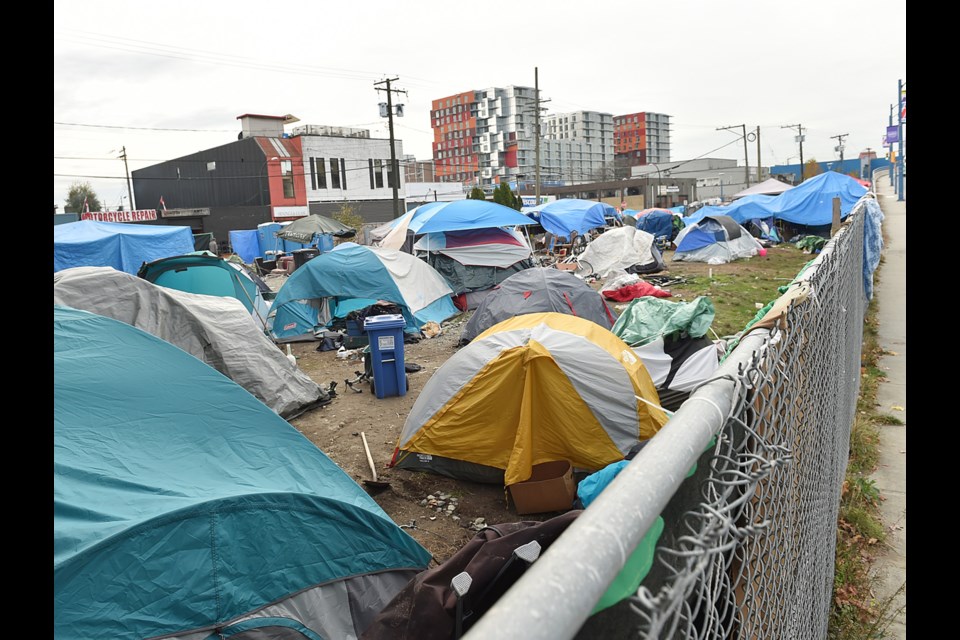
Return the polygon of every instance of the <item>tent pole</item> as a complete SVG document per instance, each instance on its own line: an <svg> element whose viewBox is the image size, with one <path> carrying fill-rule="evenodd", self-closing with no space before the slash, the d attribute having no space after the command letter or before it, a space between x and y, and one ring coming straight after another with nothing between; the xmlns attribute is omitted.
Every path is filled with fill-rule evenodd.
<svg viewBox="0 0 960 640"><path fill-rule="evenodd" d="M528 225L523 225L524 232L527 238L528 243L528 247L531 251L531 256L538 267L543 266L539 258L536 254L533 248L533 244L529 234Z"/></svg>

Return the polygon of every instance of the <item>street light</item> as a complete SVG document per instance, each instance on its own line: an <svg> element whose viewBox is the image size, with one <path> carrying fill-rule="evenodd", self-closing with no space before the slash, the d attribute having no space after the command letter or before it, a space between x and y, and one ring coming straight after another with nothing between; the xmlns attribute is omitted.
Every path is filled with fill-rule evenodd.
<svg viewBox="0 0 960 640"><path fill-rule="evenodd" d="M650 162L647 164L652 164L657 170L658 177L655 195L653 199L653 206L655 207L659 204L658 199L660 195L659 191L661 183L661 172L657 163Z"/></svg>

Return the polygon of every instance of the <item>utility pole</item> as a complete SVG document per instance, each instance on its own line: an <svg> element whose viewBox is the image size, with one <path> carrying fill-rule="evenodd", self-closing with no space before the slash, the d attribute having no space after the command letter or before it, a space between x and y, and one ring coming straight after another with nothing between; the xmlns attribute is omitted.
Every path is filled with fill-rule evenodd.
<svg viewBox="0 0 960 640"><path fill-rule="evenodd" d="M838 139L838 144L835 150L839 151L840 155L840 171L837 173L843 173L844 150L843 139L844 138L849 136L849 134L837 134L839 135L829 137L832 139Z"/></svg>
<svg viewBox="0 0 960 640"><path fill-rule="evenodd" d="M897 192L898 196L897 201L904 201L904 141L903 128L905 105L906 82L898 79L898 152L897 156L898 174L898 185Z"/></svg>
<svg viewBox="0 0 960 640"><path fill-rule="evenodd" d="M804 167L803 158L803 143L804 139L803 130L801 123L796 125L784 125L780 128L796 128L798 132L796 139L799 144L800 178L799 182L803 182L804 177L803 176Z"/></svg>
<svg viewBox="0 0 960 640"><path fill-rule="evenodd" d="M761 152L760 132L760 128L761 127L757 126L756 131L757 155L757 168L758 172L757 179L758 185L762 180L762 175Z"/></svg>
<svg viewBox="0 0 960 640"><path fill-rule="evenodd" d="M535 107L534 111L535 119L535 206L539 206L540 202L541 182L540 151L540 139L541 135L540 126L540 99L538 77L538 67L535 67Z"/></svg>
<svg viewBox="0 0 960 640"><path fill-rule="evenodd" d="M133 198L132 192L130 175L127 160L127 156L124 145L121 150L121 154L120 158L122 158L124 162L128 192L128 196L130 203L131 210L136 210Z"/></svg>
<svg viewBox="0 0 960 640"><path fill-rule="evenodd" d="M748 151L746 129L745 123L740 125L735 125L724 127L719 127L715 130L730 130L740 127L742 130L742 137L744 146L745 162L745 181L747 189L750 185L749 172L749 168Z"/></svg>
<svg viewBox="0 0 960 640"><path fill-rule="evenodd" d="M399 168L396 159L394 127L393 118L394 114L393 110L392 93L399 93L407 94L406 90L392 89L390 83L400 78L389 78L381 81L373 83L377 91L386 91L387 95L386 114L388 118L390 143L391 181L393 205L393 214L394 218L400 218L400 211L398 194L399 180ZM385 89L379 87L383 84L387 85ZM383 115L381 108L381 118ZM398 115L403 115L401 111Z"/></svg>

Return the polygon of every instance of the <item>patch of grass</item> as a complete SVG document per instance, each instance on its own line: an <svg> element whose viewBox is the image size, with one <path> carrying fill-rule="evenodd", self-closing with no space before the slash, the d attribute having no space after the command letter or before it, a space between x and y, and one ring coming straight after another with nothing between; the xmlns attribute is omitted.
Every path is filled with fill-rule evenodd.
<svg viewBox="0 0 960 640"><path fill-rule="evenodd" d="M861 368L861 386L856 419L851 429L850 452L846 476L842 489L838 523L833 601L828 636L831 640L880 640L897 613L892 607L893 597L883 602L876 600L873 595L876 579L870 570L874 555L885 539L886 531L879 516L879 506L882 496L874 481L868 477L876 468L879 457L879 425L901 423L898 418L877 412L877 386L887 376L876 364L883 353L878 341L876 306L873 301L869 307L864 326Z"/></svg>
<svg viewBox="0 0 960 640"><path fill-rule="evenodd" d="M901 426L905 424L903 420L892 415L886 414L878 414L875 418L878 424L887 425Z"/></svg>
<svg viewBox="0 0 960 640"><path fill-rule="evenodd" d="M748 322L753 319L758 310L757 303L763 306L780 296L778 288L789 283L809 260L810 256L803 253L789 243L768 249L767 256L751 258L721 265L707 265L703 263L672 262L669 255L665 255L669 268L669 276L685 276L689 281L669 288L675 299L689 301L700 295L710 297L717 312L711 329L721 336L732 335L742 331Z"/></svg>

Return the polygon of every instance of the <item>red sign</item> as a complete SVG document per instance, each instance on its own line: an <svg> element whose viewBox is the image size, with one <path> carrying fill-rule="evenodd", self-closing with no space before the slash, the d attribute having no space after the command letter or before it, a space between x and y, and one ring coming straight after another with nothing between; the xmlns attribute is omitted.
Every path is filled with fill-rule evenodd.
<svg viewBox="0 0 960 640"><path fill-rule="evenodd" d="M157 209L148 209L147 210L117 211L86 212L81 214L81 220L90 220L108 222L131 222L157 220Z"/></svg>

